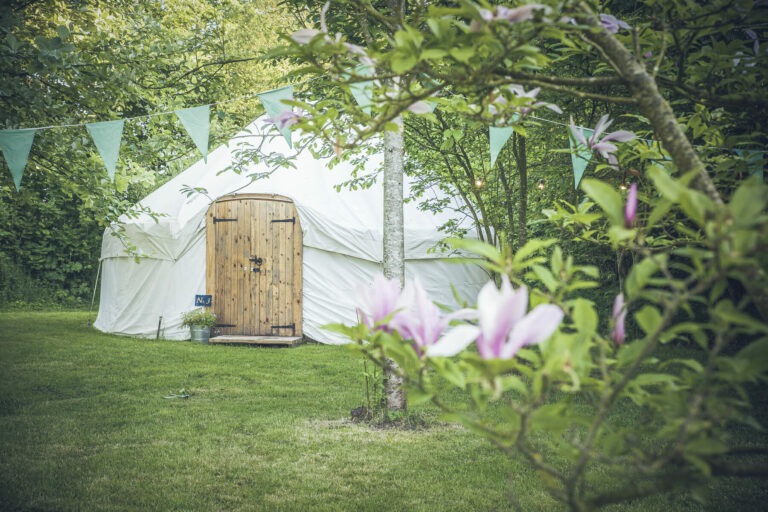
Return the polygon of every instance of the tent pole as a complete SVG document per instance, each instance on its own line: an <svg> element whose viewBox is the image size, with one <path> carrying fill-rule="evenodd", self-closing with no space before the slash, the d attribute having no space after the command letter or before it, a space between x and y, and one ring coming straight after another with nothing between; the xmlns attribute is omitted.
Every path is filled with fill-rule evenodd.
<svg viewBox="0 0 768 512"><path fill-rule="evenodd" d="M89 321L89 325L93 325L92 312L95 301L96 292L97 288L103 261L104 260L100 259L94 284L92 298L89 310L89 314L88 317Z"/></svg>

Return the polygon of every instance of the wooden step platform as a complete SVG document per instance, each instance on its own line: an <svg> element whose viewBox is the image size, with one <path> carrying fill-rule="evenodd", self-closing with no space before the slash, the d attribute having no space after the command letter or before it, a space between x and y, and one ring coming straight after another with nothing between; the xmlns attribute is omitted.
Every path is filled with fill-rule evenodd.
<svg viewBox="0 0 768 512"><path fill-rule="evenodd" d="M209 338L209 343L214 344L238 344L261 345L295 346L301 343L303 339L302 337L261 336L226 335L217 336Z"/></svg>

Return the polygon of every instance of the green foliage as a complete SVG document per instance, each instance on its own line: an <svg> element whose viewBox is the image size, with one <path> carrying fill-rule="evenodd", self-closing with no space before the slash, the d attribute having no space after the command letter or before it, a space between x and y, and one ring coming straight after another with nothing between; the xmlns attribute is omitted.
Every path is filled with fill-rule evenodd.
<svg viewBox="0 0 768 512"><path fill-rule="evenodd" d="M14 263L6 256L0 253L0 309L30 308L37 309L82 308L90 303L93 291L90 287L85 288L83 283L83 288L70 289L32 278L27 270Z"/></svg>
<svg viewBox="0 0 768 512"><path fill-rule="evenodd" d="M764 254L766 238L744 236L756 228L761 233L768 225L768 187L751 180L739 186L730 204L720 208L701 198L701 210L713 212L703 219L686 203L690 190L681 186L688 178L664 181L680 194L647 194L650 208L675 196L670 214L699 226L703 235L694 246L646 245L642 223L635 236L614 242L634 252L638 259L625 282L627 305L636 328L620 346L604 333L611 322L602 320L594 304L579 294L596 285L597 269L578 266L549 240L532 240L513 256L476 241L458 241L457 246L487 258L487 268L508 273L514 282L533 284L533 303L554 302L566 312L567 324L540 346L521 350L514 359L482 360L471 349L452 359L420 356L397 332L368 334L350 326L348 334L355 332L359 350L380 365L386 355L397 362L416 401L437 404L450 419L487 438L511 454L519 453L547 477L543 479L552 495L574 510L584 510L672 489L691 489L717 475L746 473L757 475L767 470L762 445L735 443L730 430L749 425L756 437L764 428L754 419L748 393L749 385L768 382L768 368L762 358L768 333L765 322L754 316L749 296L723 295L730 282L747 283L750 258ZM590 181L585 188L595 202L609 209L618 207L612 189ZM746 196L759 205L750 208L753 219L725 222L717 215L733 211ZM628 407L644 420L623 424L610 420L614 410ZM606 472L614 474L612 490L601 489L595 479ZM443 400L448 391L464 396L465 406L449 405ZM669 357L665 344L686 349L686 357ZM490 414L492 403L502 407L501 418ZM533 432L547 442L534 441Z"/></svg>
<svg viewBox="0 0 768 512"><path fill-rule="evenodd" d="M14 188L6 163L0 163L0 251L27 276L46 287L62 289L71 299L82 300L93 286L102 231L139 200L199 157L190 138L172 115L149 116L179 108L222 102L214 107L210 143L213 147L258 115L261 109L252 92L270 89L287 67L259 60L265 49L276 42L278 27L288 24L275 2L260 2L259 6L230 1L185 0L153 1L91 5L86 3L43 0L32 2L11 2L0 11L0 66L3 76L0 128L56 127L37 131L19 193ZM126 123L114 185L109 179L91 138L83 128L62 126L136 117ZM243 27L257 25L263 28L256 33Z"/></svg>

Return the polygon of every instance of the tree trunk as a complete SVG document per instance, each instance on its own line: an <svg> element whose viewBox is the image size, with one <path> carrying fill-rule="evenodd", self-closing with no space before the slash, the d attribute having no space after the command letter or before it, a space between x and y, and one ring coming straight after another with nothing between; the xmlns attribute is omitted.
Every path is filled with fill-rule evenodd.
<svg viewBox="0 0 768 512"><path fill-rule="evenodd" d="M499 172L499 176L504 192L504 205L506 210L508 230L506 237L505 242L510 251L514 252L515 248L514 239L515 234L514 221L514 206L512 198L513 191L508 178L508 167L499 162L498 166Z"/></svg>
<svg viewBox="0 0 768 512"><path fill-rule="evenodd" d="M653 77L631 52L614 36L603 30L586 33L586 37L601 50L625 82L638 106L639 110L649 119L664 147L670 154L682 176L690 172L696 172L696 177L692 185L704 194L728 216L723 201L708 173L705 166L681 128L671 107L661 94ZM762 318L768 320L768 292L758 285L764 276L764 271L757 264L747 264L744 269L746 274L755 278L743 281ZM600 25L597 18L593 16L588 22L596 27ZM584 7L586 12L591 12L588 7Z"/></svg>
<svg viewBox="0 0 768 512"><path fill-rule="evenodd" d="M383 273L387 279L397 278L403 287L405 280L404 251L403 186L404 164L403 122L400 116L393 121L399 125L399 131L385 131L384 136L383 205ZM402 385L402 379L399 375L397 366L394 361L387 359L384 369L384 393L387 412L405 411L407 405L407 397Z"/></svg>
<svg viewBox="0 0 768 512"><path fill-rule="evenodd" d="M517 248L524 246L527 240L527 202L528 186L527 163L527 150L525 137L514 134L513 149L520 177L519 198L518 228Z"/></svg>

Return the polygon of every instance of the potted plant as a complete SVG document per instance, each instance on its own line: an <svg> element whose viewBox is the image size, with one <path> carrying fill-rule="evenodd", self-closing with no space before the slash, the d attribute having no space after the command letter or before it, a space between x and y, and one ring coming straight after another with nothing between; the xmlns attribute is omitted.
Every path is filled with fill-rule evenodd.
<svg viewBox="0 0 768 512"><path fill-rule="evenodd" d="M217 317L212 311L208 311L204 308L199 308L184 313L182 316L182 327L189 326L191 334L191 340L203 343L208 343L211 328L217 325Z"/></svg>

